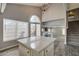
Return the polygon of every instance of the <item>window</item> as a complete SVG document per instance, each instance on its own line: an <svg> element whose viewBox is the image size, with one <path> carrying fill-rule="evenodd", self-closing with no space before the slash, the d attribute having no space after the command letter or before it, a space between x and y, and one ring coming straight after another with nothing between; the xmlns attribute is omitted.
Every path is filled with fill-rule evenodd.
<svg viewBox="0 0 79 59"><path fill-rule="evenodd" d="M40 21L38 17L39 16L33 15L30 20L30 22L35 23L40 23Z"/></svg>
<svg viewBox="0 0 79 59"><path fill-rule="evenodd" d="M28 23L26 22L17 21L17 38L29 37L28 36Z"/></svg>
<svg viewBox="0 0 79 59"><path fill-rule="evenodd" d="M16 20L7 19L3 19L3 41L7 41L14 40L21 38L28 37L28 22L14 21Z"/></svg>
<svg viewBox="0 0 79 59"><path fill-rule="evenodd" d="M3 40L6 41L12 40L16 39L16 29L15 31L16 27L16 21L10 20L8 19L4 19L3 22Z"/></svg>
<svg viewBox="0 0 79 59"><path fill-rule="evenodd" d="M40 27L41 29L40 24L40 19L35 15L33 15L30 20L30 36L40 36L41 34L41 32Z"/></svg>
<svg viewBox="0 0 79 59"><path fill-rule="evenodd" d="M31 30L30 34L31 36L35 36L36 34L35 35L36 31L35 26L37 25L34 24L29 24L31 25L30 28L31 26L30 30Z"/></svg>
<svg viewBox="0 0 79 59"><path fill-rule="evenodd" d="M39 36L40 36L41 32L40 34L40 24L37 24L36 27L36 35Z"/></svg>

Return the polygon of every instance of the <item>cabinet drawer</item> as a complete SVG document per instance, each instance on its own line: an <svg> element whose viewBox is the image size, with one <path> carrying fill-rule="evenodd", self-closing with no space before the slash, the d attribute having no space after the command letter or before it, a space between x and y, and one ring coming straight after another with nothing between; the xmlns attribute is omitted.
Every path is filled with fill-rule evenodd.
<svg viewBox="0 0 79 59"><path fill-rule="evenodd" d="M34 56L44 56L44 51L39 52L35 51L31 51L33 57Z"/></svg>
<svg viewBox="0 0 79 59"><path fill-rule="evenodd" d="M30 56L31 52L30 53L30 49L25 48L23 45L19 44L19 52L21 56Z"/></svg>
<svg viewBox="0 0 79 59"><path fill-rule="evenodd" d="M48 46L45 50L45 55L48 56L53 56L54 54L54 44L52 42L52 44Z"/></svg>

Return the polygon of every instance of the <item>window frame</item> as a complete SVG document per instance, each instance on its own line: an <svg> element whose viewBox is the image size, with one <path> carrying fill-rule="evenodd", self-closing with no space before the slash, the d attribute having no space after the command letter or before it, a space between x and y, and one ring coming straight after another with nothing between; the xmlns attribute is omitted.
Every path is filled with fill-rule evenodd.
<svg viewBox="0 0 79 59"><path fill-rule="evenodd" d="M30 19L30 23L29 21L30 25L30 38L31 36L31 24L35 24L35 36L37 36L36 33L37 35L36 31L37 29L36 25L39 24L40 24L40 37L41 35L41 23L39 17L35 15L32 15ZM35 21L37 19L38 22L34 22L34 20L32 23L32 19L35 20L32 18L33 16L36 17Z"/></svg>
<svg viewBox="0 0 79 59"><path fill-rule="evenodd" d="M27 27L28 29L27 34L28 32L27 37L29 36L29 22L19 21L11 19L4 18L3 21L3 40L5 42L13 40L17 40L21 38L17 38L17 34L18 28L17 30L18 25L17 27L18 22L22 22L27 23ZM9 20L16 22L15 28L16 27L14 30L15 30L15 38L13 39L9 39L11 40L7 39L9 40L5 40L5 36L4 35L6 35L6 33L4 33L6 30L6 24L4 24L5 20L6 21ZM24 38L26 37L21 37ZM12 33L11 32L11 34L12 34ZM10 37L10 36L9 35L9 37Z"/></svg>

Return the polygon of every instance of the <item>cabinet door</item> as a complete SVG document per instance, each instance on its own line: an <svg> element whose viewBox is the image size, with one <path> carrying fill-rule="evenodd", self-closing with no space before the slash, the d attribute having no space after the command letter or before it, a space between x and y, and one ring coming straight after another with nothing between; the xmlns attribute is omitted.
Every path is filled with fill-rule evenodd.
<svg viewBox="0 0 79 59"><path fill-rule="evenodd" d="M32 54L30 55L35 56L44 56L44 51L39 52L35 51L31 51Z"/></svg>
<svg viewBox="0 0 79 59"><path fill-rule="evenodd" d="M45 50L45 55L48 56L53 56L54 54L54 44L52 42L52 44L48 46Z"/></svg>
<svg viewBox="0 0 79 59"><path fill-rule="evenodd" d="M19 54L22 56L30 56L31 52L29 48L28 50L27 48L20 44L19 45Z"/></svg>

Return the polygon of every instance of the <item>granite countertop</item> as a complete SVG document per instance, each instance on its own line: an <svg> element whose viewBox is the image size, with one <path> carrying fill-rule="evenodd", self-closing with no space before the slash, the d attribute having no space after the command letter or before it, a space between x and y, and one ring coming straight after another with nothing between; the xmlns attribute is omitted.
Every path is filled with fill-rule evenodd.
<svg viewBox="0 0 79 59"><path fill-rule="evenodd" d="M56 40L54 39L56 38L47 37L43 37L39 36L41 37L31 37L18 40L18 42L22 44L26 47L34 50L39 52L46 48L47 47Z"/></svg>

